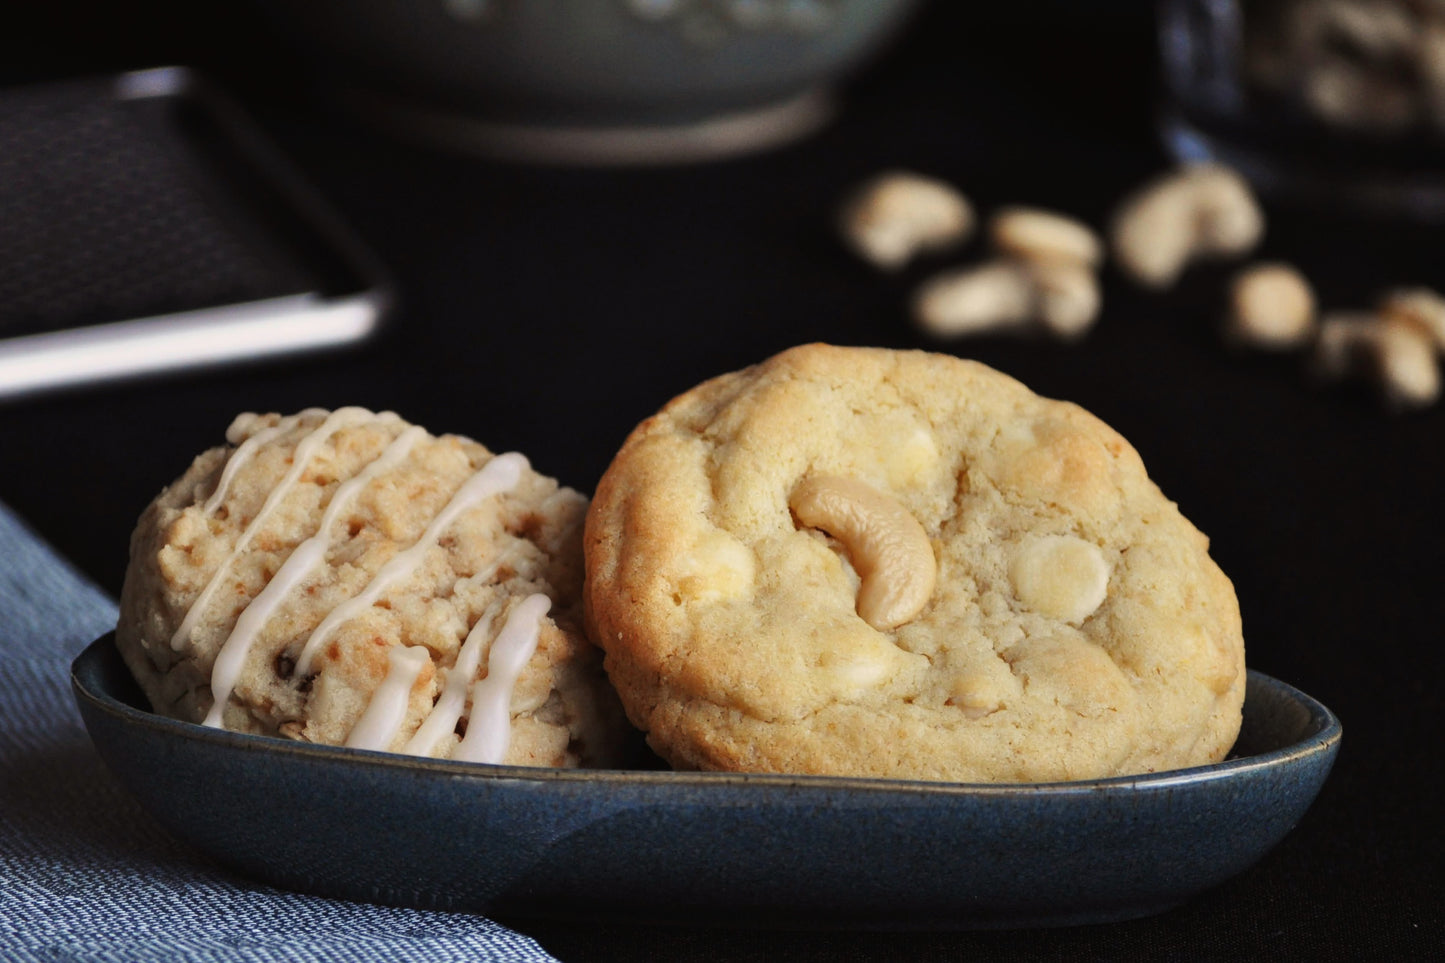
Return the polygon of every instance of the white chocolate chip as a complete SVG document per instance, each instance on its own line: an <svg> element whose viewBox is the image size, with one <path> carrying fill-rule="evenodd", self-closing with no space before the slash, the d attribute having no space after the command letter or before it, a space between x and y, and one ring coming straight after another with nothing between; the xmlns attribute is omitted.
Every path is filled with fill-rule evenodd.
<svg viewBox="0 0 1445 963"><path fill-rule="evenodd" d="M1040 614L1074 624L1081 623L1097 610L1107 596L1110 568L1099 546L1071 535L1050 535L1031 538L1015 547L1009 569L1009 575L1016 596L1026 607Z"/></svg>
<svg viewBox="0 0 1445 963"><path fill-rule="evenodd" d="M689 601L715 601L738 597L753 588L755 573L754 555L742 543L725 532L715 529L706 533L683 558L681 568L677 575L677 590L681 597Z"/></svg>
<svg viewBox="0 0 1445 963"><path fill-rule="evenodd" d="M919 486L928 475L935 470L941 457L937 443L932 432L920 426L915 426L910 430L895 431L889 438L880 439L874 450L888 452L884 467L888 481L891 485L900 489Z"/></svg>
<svg viewBox="0 0 1445 963"><path fill-rule="evenodd" d="M961 710L965 716L972 719L981 718L1000 708L1004 700L1005 692L996 680L986 673L979 671L970 671L959 674L950 682L949 697L945 703Z"/></svg>
<svg viewBox="0 0 1445 963"><path fill-rule="evenodd" d="M897 668L898 658L886 658L881 651L869 652L851 649L847 651L827 650L820 654L819 668L832 678L835 689L842 692L859 693L875 687L886 680Z"/></svg>

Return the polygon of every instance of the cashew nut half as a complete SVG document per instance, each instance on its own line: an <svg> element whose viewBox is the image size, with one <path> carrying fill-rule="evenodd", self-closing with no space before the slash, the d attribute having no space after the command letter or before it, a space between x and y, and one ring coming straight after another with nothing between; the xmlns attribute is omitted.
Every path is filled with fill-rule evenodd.
<svg viewBox="0 0 1445 963"><path fill-rule="evenodd" d="M1264 231L1264 217L1247 183L1236 172L1217 164L1200 164L1164 176L1123 201L1114 218L1111 235L1115 256L1122 269L1141 285L1161 289L1171 286L1192 259L1207 256L1238 256L1250 251L1260 240Z"/></svg>
<svg viewBox="0 0 1445 963"><path fill-rule="evenodd" d="M1230 292L1231 310L1226 322L1226 333L1233 340L1256 348L1284 350L1304 344L1313 336L1315 327L1315 299L1312 288L1300 272L1285 263L1259 263L1235 275Z"/></svg>
<svg viewBox="0 0 1445 963"><path fill-rule="evenodd" d="M895 171L881 174L864 184L846 200L839 215L839 226L844 239L862 257L883 270L899 270L920 253L942 249L966 240L974 229L975 217L972 206L962 194L945 182L904 171Z"/></svg>
<svg viewBox="0 0 1445 963"><path fill-rule="evenodd" d="M861 582L855 609L868 624L881 631L894 628L913 619L928 603L936 583L937 563L926 532L916 518L896 500L861 481L839 476L812 476L799 483L788 503L801 525L822 530L841 542Z"/></svg>

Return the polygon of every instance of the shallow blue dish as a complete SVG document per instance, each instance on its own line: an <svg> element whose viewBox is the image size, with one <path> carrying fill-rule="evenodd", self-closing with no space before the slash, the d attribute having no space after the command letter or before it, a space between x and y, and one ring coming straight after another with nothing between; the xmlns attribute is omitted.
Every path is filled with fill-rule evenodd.
<svg viewBox="0 0 1445 963"><path fill-rule="evenodd" d="M1298 822L1329 774L1341 737L1340 723L1326 707L1288 685L1251 671L1236 756L1217 765L1142 776L1057 784L970 785L835 778L648 771L567 771L433 761L224 732L153 715L107 636L93 644L72 664L72 686L86 726L105 763L168 831L229 868L279 887L346 899L499 915L605 916L730 924L906 929L1063 925L1138 917L1167 909L1253 865Z"/></svg>

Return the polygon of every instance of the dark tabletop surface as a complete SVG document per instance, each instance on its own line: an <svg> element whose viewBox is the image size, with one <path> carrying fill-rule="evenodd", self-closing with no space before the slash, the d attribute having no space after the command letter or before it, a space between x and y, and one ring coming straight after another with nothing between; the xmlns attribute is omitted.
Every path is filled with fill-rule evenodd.
<svg viewBox="0 0 1445 963"><path fill-rule="evenodd" d="M904 298L927 268L885 280L843 253L830 231L831 208L850 185L886 166L907 166L958 182L985 211L1008 201L1054 206L1100 224L1121 193L1166 164L1153 125L1158 94L1152 18L1147 5L1074 6L1033 1L988 16L936 2L884 61L857 80L838 122L802 145L753 158L691 168L592 170L504 165L403 143L351 122L309 95L309 68L241 6L212 21L179 4L156 2L77 15L65 4L34 26L0 35L0 80L13 83L177 61L199 66L226 84L390 268L401 304L385 339L359 351L0 405L0 497L111 593L121 586L129 531L141 508L241 411L359 404L528 454L538 468L588 491L631 426L691 384L804 341L938 348L908 326ZM1387 413L1364 388L1318 386L1294 358L1243 356L1222 346L1216 323L1227 266L1196 269L1175 292L1149 295L1106 272L1104 320L1080 346L987 339L944 346L1092 410L1134 442L1156 482L1206 534L1240 595L1250 664L1319 697L1344 720L1345 738L1334 773L1301 825L1253 870L1167 914L1128 923L1043 931L943 934L789 933L510 921L562 958L826 959L1429 958L1445 947L1441 735L1445 652L1445 407L1403 416ZM1364 305L1391 283L1445 284L1445 230L1274 204L1262 256L1292 259L1314 279L1326 306Z"/></svg>

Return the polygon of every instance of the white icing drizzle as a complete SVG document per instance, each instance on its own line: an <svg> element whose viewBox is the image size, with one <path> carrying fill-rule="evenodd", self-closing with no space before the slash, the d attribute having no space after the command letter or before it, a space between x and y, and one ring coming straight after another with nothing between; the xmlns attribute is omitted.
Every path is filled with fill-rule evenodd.
<svg viewBox="0 0 1445 963"><path fill-rule="evenodd" d="M421 427L411 426L390 443L384 451L361 472L337 488L320 522L316 533L297 547L263 590L244 610L218 653L211 675L212 707L203 721L206 726L221 727L223 713L252 645L266 623L288 594L303 582L324 560L330 544L329 531L371 481L401 464L415 445L427 432Z"/></svg>
<svg viewBox="0 0 1445 963"><path fill-rule="evenodd" d="M389 665L387 675L374 692L363 714L349 734L344 746L354 748L380 750L387 749L398 733L405 719L412 689L423 668L431 662L430 652L424 646L393 646L389 653Z"/></svg>
<svg viewBox="0 0 1445 963"><path fill-rule="evenodd" d="M503 600L499 598L490 605L469 632L452 668L448 672L444 690L422 724L401 751L414 756L430 756L439 741L454 730L465 709L468 692L480 664L482 652L490 638L491 630Z"/></svg>
<svg viewBox="0 0 1445 963"><path fill-rule="evenodd" d="M293 465L277 486L269 494L261 509L240 536L231 550L191 606L172 638L171 645L174 650L179 650L189 638L197 622L219 586L225 578L233 561L244 551L255 534L260 530L300 477L317 450L339 429L377 417L365 409L351 407L339 409L330 415L299 443L293 454Z"/></svg>
<svg viewBox="0 0 1445 963"><path fill-rule="evenodd" d="M517 678L535 651L538 641L542 619L550 609L551 600L544 594L532 594L516 606L492 646L488 660L488 675L473 686L471 712L465 737L457 747L451 758L462 761L493 763L502 763L509 748L512 734L510 704Z"/></svg>
<svg viewBox="0 0 1445 963"><path fill-rule="evenodd" d="M519 453L512 452L496 456L464 483L415 543L389 560L378 571L359 595L343 603L327 615L308 638L298 658L295 670L296 677L304 677L309 674L315 654L338 627L371 607L392 584L410 574L421 562L429 549L461 514L482 500L508 491L517 485L528 465L527 459Z"/></svg>
<svg viewBox="0 0 1445 963"><path fill-rule="evenodd" d="M422 757L431 755L437 743L446 735L454 731L458 720L465 710L469 690L480 663L482 652L489 640L492 625L504 598L495 600L482 615L469 633L453 666L448 672L445 690L421 726L401 752ZM512 560L517 553L514 548L510 547L500 552L488 565L468 579L478 584L486 584L501 566Z"/></svg>
<svg viewBox="0 0 1445 963"><path fill-rule="evenodd" d="M327 413L324 409L310 408L292 416L282 418L276 425L262 429L248 438L235 450L227 461L215 490L203 506L205 514L212 514L219 508L228 492L235 476L251 459L259 448L292 428L306 417L324 417Z"/></svg>

